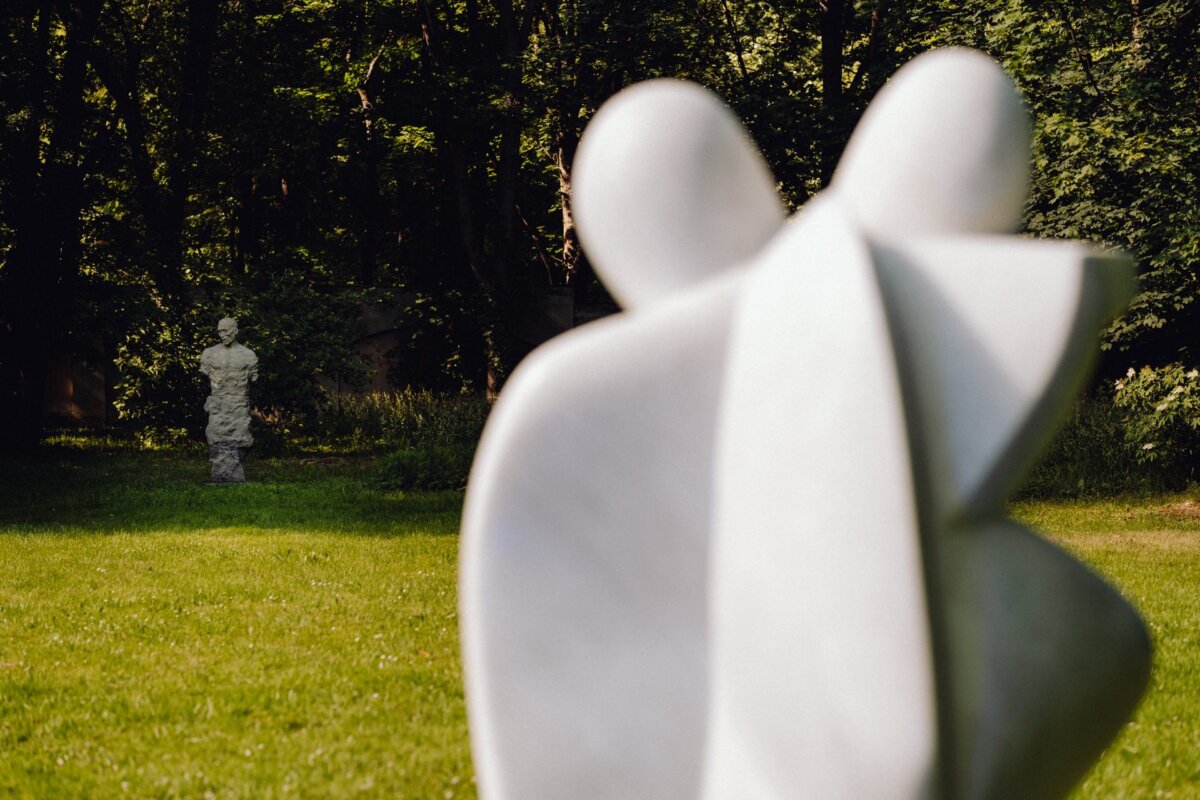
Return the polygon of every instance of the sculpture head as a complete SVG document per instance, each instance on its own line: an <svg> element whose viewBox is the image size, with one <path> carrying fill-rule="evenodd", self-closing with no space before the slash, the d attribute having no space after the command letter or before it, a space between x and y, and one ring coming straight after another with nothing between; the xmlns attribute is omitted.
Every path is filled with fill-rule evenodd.
<svg viewBox="0 0 1200 800"><path fill-rule="evenodd" d="M643 307L697 284L751 258L774 235L785 219L785 210L767 164L733 112L717 96L696 84L670 78L639 83L620 92L597 112L584 133L573 168L575 216L581 241L605 285L623 307Z"/></svg>
<svg viewBox="0 0 1200 800"><path fill-rule="evenodd" d="M231 346L236 340L238 329L237 323L233 318L225 317L220 320L217 326L217 331L221 344L227 347Z"/></svg>
<svg viewBox="0 0 1200 800"><path fill-rule="evenodd" d="M999 64L981 52L960 48L949 48L921 54L900 70L871 103L854 132L835 173L831 188L838 201L868 233L885 235L917 235L929 233L1009 233L1019 225L1027 193L1030 152L1030 125L1024 102Z"/></svg>

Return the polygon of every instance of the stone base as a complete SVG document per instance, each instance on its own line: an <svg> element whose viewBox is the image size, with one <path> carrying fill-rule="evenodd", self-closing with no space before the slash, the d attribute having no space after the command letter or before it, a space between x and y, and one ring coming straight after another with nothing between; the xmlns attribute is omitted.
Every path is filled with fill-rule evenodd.
<svg viewBox="0 0 1200 800"><path fill-rule="evenodd" d="M211 478L213 483L240 483L245 482L243 463L247 452L249 448L236 445L224 444L212 444L210 448Z"/></svg>

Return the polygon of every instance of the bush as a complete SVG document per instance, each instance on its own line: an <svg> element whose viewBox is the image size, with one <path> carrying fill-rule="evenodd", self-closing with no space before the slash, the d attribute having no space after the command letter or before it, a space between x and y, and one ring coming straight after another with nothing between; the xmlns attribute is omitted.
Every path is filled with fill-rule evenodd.
<svg viewBox="0 0 1200 800"><path fill-rule="evenodd" d="M162 305L143 311L144 317L130 324L116 348L114 363L120 375L114 404L122 420L143 433L149 442L168 443L190 439L202 441L206 418L203 405L210 386L198 370L200 352L217 342L214 331L220 318L227 315L239 319L239 341L258 354L260 378L250 386L251 405L262 413L252 429L257 441L262 432L267 449L278 452L294 430L294 420L312 418L322 394L317 385L317 375L339 376L345 385L362 385L366 368L354 349L361 294L308 274L299 266L282 264L278 270L268 271L257 286L197 288L196 300Z"/></svg>
<svg viewBox="0 0 1200 800"><path fill-rule="evenodd" d="M357 449L373 450L390 449L425 449L451 445L467 446L473 449L480 436L490 408L485 398L473 395L441 395L425 390L407 390L402 392L379 392L358 396L345 396L322 407L313 426L313 434L318 441L328 444L341 443Z"/></svg>
<svg viewBox="0 0 1200 800"><path fill-rule="evenodd" d="M1080 399L1040 460L1031 471L1017 496L1024 497L1048 498L1057 497L1090 497L1123 493L1136 493L1163 488L1165 477L1162 470L1138 460L1128 440L1122 415L1110 399L1103 397L1085 397Z"/></svg>
<svg viewBox="0 0 1200 800"><path fill-rule="evenodd" d="M376 470L375 481L380 488L391 489L444 490L465 488L474 453L474 446L444 445L401 450L384 458Z"/></svg>
<svg viewBox="0 0 1200 800"><path fill-rule="evenodd" d="M1200 370L1186 368L1181 364L1176 363L1156 368L1145 366L1139 372L1132 369L1117 383L1114 403L1122 412L1126 438L1138 463L1172 476L1177 484L1196 479L1200 465Z"/></svg>
<svg viewBox="0 0 1200 800"><path fill-rule="evenodd" d="M464 488L477 444L491 407L484 398L472 395L443 395L424 390L408 390L401 392L382 392L340 398L338 402L321 407L313 433L319 442L370 451L393 450L375 469L374 480L379 487L389 489L443 490Z"/></svg>

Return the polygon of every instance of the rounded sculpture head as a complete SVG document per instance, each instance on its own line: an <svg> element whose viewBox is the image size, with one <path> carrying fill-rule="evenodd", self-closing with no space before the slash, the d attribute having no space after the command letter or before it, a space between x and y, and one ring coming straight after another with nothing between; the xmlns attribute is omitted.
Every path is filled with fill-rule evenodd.
<svg viewBox="0 0 1200 800"><path fill-rule="evenodd" d="M231 346L236 340L238 329L236 320L230 317L224 317L218 322L217 329L218 336L222 344L226 346Z"/></svg>
<svg viewBox="0 0 1200 800"><path fill-rule="evenodd" d="M734 114L712 93L696 84L670 78L641 82L622 91L602 106L585 130L573 167L574 209L580 237L596 270L616 299L625 307L645 305L703 280L754 255L774 234L786 216L770 170Z"/></svg>
<svg viewBox="0 0 1200 800"><path fill-rule="evenodd" d="M1030 127L1025 106L1011 81L996 62L976 50L949 48L923 54L902 68L871 103L850 140L833 179L832 190L840 202L868 232L886 235L944 232L1007 233L1018 227L1028 189Z"/></svg>

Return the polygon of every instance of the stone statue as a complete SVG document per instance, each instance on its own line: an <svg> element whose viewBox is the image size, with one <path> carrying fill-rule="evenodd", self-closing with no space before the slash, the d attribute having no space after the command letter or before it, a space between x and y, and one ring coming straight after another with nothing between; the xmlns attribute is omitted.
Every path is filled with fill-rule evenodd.
<svg viewBox="0 0 1200 800"><path fill-rule="evenodd" d="M246 481L243 464L247 452L253 443L250 428L248 387L250 382L258 379L258 360L253 351L236 341L238 329L235 319L227 317L218 321L217 332L221 343L203 350L200 361L200 371L210 379L211 393L204 405L210 417L205 432L210 449L211 478L214 483L238 483Z"/></svg>
<svg viewBox="0 0 1200 800"><path fill-rule="evenodd" d="M744 799L801 797L901 799L1063 798L1129 717L1148 681L1150 648L1144 625L1125 600L1085 566L1007 517L1003 505L1050 437L1086 376L1098 329L1127 301L1133 283L1130 259L1076 243L1014 238L1025 198L1030 128L1022 101L1000 67L978 52L953 48L917 57L880 92L856 130L829 188L788 220L769 170L732 113L695 84L660 79L629 88L600 108L584 135L574 167L576 220L591 261L625 311L552 340L524 361L501 393L476 456L464 511L460 594L464 663L473 752L482 800Z"/></svg>

